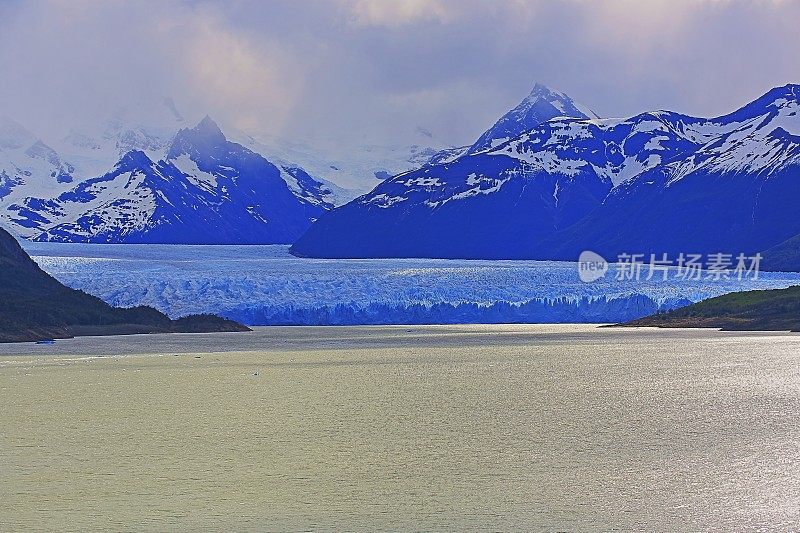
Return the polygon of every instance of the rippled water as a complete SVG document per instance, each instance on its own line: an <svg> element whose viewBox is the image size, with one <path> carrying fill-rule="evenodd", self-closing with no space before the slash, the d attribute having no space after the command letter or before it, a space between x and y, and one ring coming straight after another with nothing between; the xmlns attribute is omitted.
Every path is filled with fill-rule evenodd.
<svg viewBox="0 0 800 533"><path fill-rule="evenodd" d="M0 367L0 530L57 529L189 530L208 529L259 530L347 529L486 530L739 530L753 528L794 529L800 521L800 335L605 329L583 326L468 326L409 328L263 328L251 334L158 336L61 341L54 346L3 345Z"/></svg>

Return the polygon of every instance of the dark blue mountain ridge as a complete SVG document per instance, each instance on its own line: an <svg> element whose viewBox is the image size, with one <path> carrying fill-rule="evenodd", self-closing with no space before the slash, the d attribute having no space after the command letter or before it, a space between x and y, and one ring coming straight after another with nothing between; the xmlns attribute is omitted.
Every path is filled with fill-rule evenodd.
<svg viewBox="0 0 800 533"><path fill-rule="evenodd" d="M756 253L800 233L800 219L794 215L800 195L800 116L800 86L789 85L774 89L731 114L709 119L665 111L643 113L628 119L604 119L552 118L487 150L464 153L452 161L434 164L394 177L363 196L322 216L291 248L294 254L315 257L406 257L576 259L581 250L592 249L612 258L621 253Z"/></svg>
<svg viewBox="0 0 800 533"><path fill-rule="evenodd" d="M213 120L206 116L196 127L182 129L176 134L163 160L153 161L145 152L136 150L126 153L111 171L101 176L84 181L55 199L26 198L19 206L12 206L24 223L40 228L42 232L33 240L42 241L113 243L228 244L262 244L291 243L304 232L317 217L332 206L319 197L297 195L281 174L285 171L251 150L228 140ZM323 191L323 185L298 172L294 179L310 190Z"/></svg>
<svg viewBox="0 0 800 533"><path fill-rule="evenodd" d="M800 99L800 84L789 84L773 88L757 99L728 114L711 119L712 122L720 123L743 122L772 113L777 113L782 106L796 102Z"/></svg>
<svg viewBox="0 0 800 533"><path fill-rule="evenodd" d="M523 133L532 129L541 123L554 118L561 117L585 119L595 119L600 118L595 112L576 102L564 93L552 89L542 84L536 83L530 94L518 105L504 115L470 147L469 153L474 153L492 148L500 141L514 138Z"/></svg>
<svg viewBox="0 0 800 533"><path fill-rule="evenodd" d="M531 130L543 122L556 118L598 119L598 115L587 107L577 102L562 92L554 90L537 82L531 92L515 107L500 117L496 123L482 134L473 145L445 149L435 153L429 158L427 165L449 163L462 156L488 150L525 132Z"/></svg>

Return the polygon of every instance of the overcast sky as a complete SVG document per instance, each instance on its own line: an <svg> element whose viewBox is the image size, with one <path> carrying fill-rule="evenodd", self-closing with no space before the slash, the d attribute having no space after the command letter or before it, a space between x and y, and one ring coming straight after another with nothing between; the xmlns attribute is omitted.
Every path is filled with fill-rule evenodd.
<svg viewBox="0 0 800 533"><path fill-rule="evenodd" d="M208 113L228 125L295 138L333 137L348 143L404 143L414 138L417 126L431 130L440 140L457 145L472 141L504 112L523 98L537 81L566 92L604 116L627 116L644 110L670 109L700 116L726 113L775 86L800 81L800 1L652 0L571 1L507 0L276 0L211 2L79 1L50 2L4 0L0 2L0 113L8 114L43 136L53 135L71 124L98 120L129 100L170 95L188 119Z"/></svg>

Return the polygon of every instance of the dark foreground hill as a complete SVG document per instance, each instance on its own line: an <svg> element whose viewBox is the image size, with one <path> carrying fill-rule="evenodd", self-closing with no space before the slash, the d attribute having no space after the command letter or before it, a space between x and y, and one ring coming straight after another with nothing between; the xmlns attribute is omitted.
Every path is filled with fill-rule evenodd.
<svg viewBox="0 0 800 533"><path fill-rule="evenodd" d="M800 331L800 285L783 289L750 291L733 293L708 299L676 310L657 314L623 324L625 326L650 326L670 328L717 328L730 331Z"/></svg>
<svg viewBox="0 0 800 533"><path fill-rule="evenodd" d="M116 308L91 295L65 286L39 268L8 232L0 228L0 342L20 342L88 335L133 334L142 333L248 331L246 327L235 322L210 315L194 315L173 320L155 309L144 306L129 308Z"/></svg>

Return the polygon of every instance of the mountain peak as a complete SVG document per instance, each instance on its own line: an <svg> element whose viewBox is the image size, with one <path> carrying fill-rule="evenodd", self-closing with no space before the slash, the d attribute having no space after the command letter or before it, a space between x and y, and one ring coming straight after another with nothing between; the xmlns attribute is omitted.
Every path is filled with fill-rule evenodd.
<svg viewBox="0 0 800 533"><path fill-rule="evenodd" d="M174 138L168 153L168 158L173 158L178 156L183 153L188 153L190 154L209 150L213 147L221 145L227 142L227 139L215 121L210 116L206 115L194 128L186 128L180 129Z"/></svg>
<svg viewBox="0 0 800 533"><path fill-rule="evenodd" d="M537 82L529 94L514 110L526 110L540 102L545 102L553 106L557 111L561 111L564 115L556 115L549 118L554 118L557 116L562 116L570 118L591 119L601 118L596 113L587 107L579 104L566 94L560 91L555 90L543 84Z"/></svg>
<svg viewBox="0 0 800 533"><path fill-rule="evenodd" d="M558 92L554 91L547 86L541 83L536 82L530 94L531 95L549 95ZM562 92L557 94L563 94Z"/></svg>
<svg viewBox="0 0 800 533"><path fill-rule="evenodd" d="M800 85L796 84L789 84L772 88L759 98L743 107L745 108L752 107L765 107L784 104L788 102L793 103L800 102Z"/></svg>
<svg viewBox="0 0 800 533"><path fill-rule="evenodd" d="M795 84L792 83L781 86L775 87L766 93L765 96L771 96L776 99L781 98L787 98L796 100L800 98L800 84Z"/></svg>
<svg viewBox="0 0 800 533"><path fill-rule="evenodd" d="M148 157L146 153L140 150L131 150L123 155L116 165L117 169L124 172L128 172L140 169L146 167L153 166L154 162Z"/></svg>
<svg viewBox="0 0 800 533"><path fill-rule="evenodd" d="M765 94L763 98L768 101L768 105L772 105L780 108L788 106L797 107L800 103L800 85L796 84L788 84L783 86L773 88Z"/></svg>
<svg viewBox="0 0 800 533"><path fill-rule="evenodd" d="M530 93L514 108L500 118L493 127L486 131L470 149L471 153L491 148L504 141L531 130L543 122L559 117L582 119L595 119L600 117L587 107L576 102L563 92L557 91L540 83L536 83Z"/></svg>
<svg viewBox="0 0 800 533"><path fill-rule="evenodd" d="M209 115L205 115L205 117L191 130L204 136L214 136L218 137L221 136L224 140L224 135L218 125Z"/></svg>
<svg viewBox="0 0 800 533"><path fill-rule="evenodd" d="M737 122L747 120L770 113L778 113L781 108L788 106L796 107L800 105L800 84L789 84L772 88L759 98L749 103L732 113L713 119L714 121L724 123L733 121Z"/></svg>
<svg viewBox="0 0 800 533"><path fill-rule="evenodd" d="M58 160L58 156L54 149L44 143L41 139L37 139L35 143L28 147L25 152L29 157L37 157L50 160L51 161Z"/></svg>

